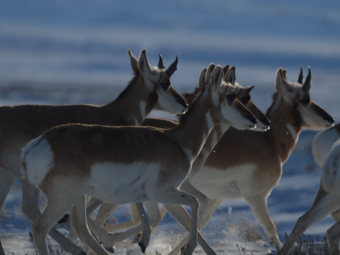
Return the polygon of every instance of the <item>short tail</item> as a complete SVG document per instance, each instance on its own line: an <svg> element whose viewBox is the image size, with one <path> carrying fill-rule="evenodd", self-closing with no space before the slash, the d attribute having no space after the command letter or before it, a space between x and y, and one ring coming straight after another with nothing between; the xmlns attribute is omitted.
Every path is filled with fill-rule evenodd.
<svg viewBox="0 0 340 255"><path fill-rule="evenodd" d="M22 158L21 177L22 179L27 178L28 174L27 167L25 159L27 154L38 144L39 144L43 137L42 135L37 138L33 140L24 147L22 153Z"/></svg>

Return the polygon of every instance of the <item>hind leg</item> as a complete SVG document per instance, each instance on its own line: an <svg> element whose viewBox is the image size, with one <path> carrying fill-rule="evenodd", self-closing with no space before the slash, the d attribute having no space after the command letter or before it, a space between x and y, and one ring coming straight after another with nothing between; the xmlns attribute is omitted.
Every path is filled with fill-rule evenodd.
<svg viewBox="0 0 340 255"><path fill-rule="evenodd" d="M73 196L68 195L67 199L61 194L59 194L63 192L53 192L53 195L47 195L48 200L48 204L44 212L36 219L32 225L32 231L37 249L40 255L47 255L49 254L46 242L46 238L48 233L51 229L63 215L69 211L72 206L78 202L81 197L81 195L76 196L74 193Z"/></svg>
<svg viewBox="0 0 340 255"><path fill-rule="evenodd" d="M331 228L327 230L327 238L328 242L332 255L338 255L340 254L339 250L340 232L340 221L336 223L331 227Z"/></svg>
<svg viewBox="0 0 340 255"><path fill-rule="evenodd" d="M86 205L85 196L86 195L82 196L80 200L71 210L71 225L74 230L85 243L98 255L108 255L108 254L105 250L94 238L91 234L88 228L87 222L86 209Z"/></svg>
<svg viewBox="0 0 340 255"><path fill-rule="evenodd" d="M23 207L22 209L25 215L27 215L33 222L37 219L40 214L41 216L39 205L39 190L32 184L28 180L28 178L20 180L22 186L23 198ZM63 249L75 255L76 255L82 252L82 249L74 244L69 240L62 235L56 228L52 227L49 233L50 236L60 244ZM67 194L63 198L65 201L68 196ZM57 223L59 219L65 215L61 215L57 221Z"/></svg>

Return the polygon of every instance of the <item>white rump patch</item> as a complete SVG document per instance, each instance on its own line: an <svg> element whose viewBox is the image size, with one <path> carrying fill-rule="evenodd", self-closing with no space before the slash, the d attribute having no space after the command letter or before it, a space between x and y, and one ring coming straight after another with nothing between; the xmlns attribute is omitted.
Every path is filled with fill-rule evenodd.
<svg viewBox="0 0 340 255"><path fill-rule="evenodd" d="M41 137L38 137L26 146L23 151L24 160L25 160L28 177L30 182L38 187L44 179L46 175L54 164L53 160L54 154L51 149L50 144L44 139L41 140Z"/></svg>
<svg viewBox="0 0 340 255"><path fill-rule="evenodd" d="M322 167L328 156L333 145L340 137L340 135L336 129L337 128L332 128L334 129L327 129L318 133L313 141L312 150L315 160L319 165L321 167Z"/></svg>

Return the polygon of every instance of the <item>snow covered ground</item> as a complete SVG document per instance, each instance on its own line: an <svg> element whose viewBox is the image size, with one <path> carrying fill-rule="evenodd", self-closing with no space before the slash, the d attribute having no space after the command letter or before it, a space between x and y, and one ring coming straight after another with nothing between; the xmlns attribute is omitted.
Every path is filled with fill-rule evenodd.
<svg viewBox="0 0 340 255"><path fill-rule="evenodd" d="M328 111L338 122L340 115L338 97L340 90L338 83L340 76L340 2L311 0L275 2L267 0L251 1L171 1L161 3L154 1L103 1L97 2L76 0L71 2L64 0L55 2L31 1L1 1L0 6L0 105L10 105L30 103L64 104L73 103L85 103L104 104L114 99L131 78L131 70L127 53L129 47L137 57L141 49L146 49L149 61L156 66L158 55L162 53L166 67L175 60L175 55L179 56L178 69L172 78L172 86L180 92L192 91L197 82L200 70L213 62L223 65L228 64L237 66L237 81L243 85L255 85L252 95L253 100L263 112L270 106L274 85L275 71L280 67L287 68L288 80L297 80L300 63L307 70L307 65L311 67L313 78L312 99ZM316 132L304 130L292 155L283 168L283 177L268 199L269 211L279 230L280 238L285 232L290 233L298 217L310 207L319 184L320 171L311 154L311 143ZM232 249L236 251L235 242L263 255L262 245L247 243L242 239L242 233L235 234L231 228L221 229L230 218L238 227L244 217L253 224L257 224L246 203L241 200L226 200L219 208L207 229L203 233L220 254ZM30 225L20 212L21 194L19 183L15 182L6 201L6 205L0 216L0 237L8 254L35 254L28 236ZM169 246L186 233L170 216L166 216L152 243L156 248L160 245L164 254ZM332 218L328 217L308 229L307 233L314 235L323 234L332 223ZM126 207L122 206L114 215L120 221L126 220ZM160 112L153 112L151 116L174 117ZM228 207L232 207L231 216L227 214ZM124 254L126 249L121 247L120 252Z"/></svg>

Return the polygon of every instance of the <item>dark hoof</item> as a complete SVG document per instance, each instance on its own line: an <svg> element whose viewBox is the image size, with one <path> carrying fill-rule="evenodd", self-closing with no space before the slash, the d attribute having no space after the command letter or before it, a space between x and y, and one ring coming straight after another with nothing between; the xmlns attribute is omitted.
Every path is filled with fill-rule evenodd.
<svg viewBox="0 0 340 255"><path fill-rule="evenodd" d="M66 223L68 220L70 215L68 214L66 214L62 217L64 218L61 218L58 222L58 224Z"/></svg>
<svg viewBox="0 0 340 255"><path fill-rule="evenodd" d="M83 251L78 254L79 255L88 255Z"/></svg>
<svg viewBox="0 0 340 255"><path fill-rule="evenodd" d="M106 250L111 253L114 253L114 251L113 247L105 247Z"/></svg>
<svg viewBox="0 0 340 255"><path fill-rule="evenodd" d="M143 254L145 253L147 247L141 242L138 242L138 244L140 247Z"/></svg>

